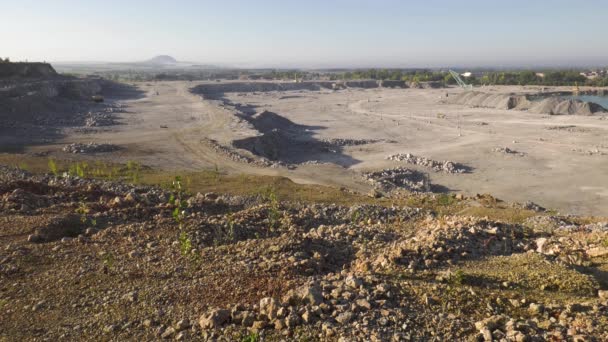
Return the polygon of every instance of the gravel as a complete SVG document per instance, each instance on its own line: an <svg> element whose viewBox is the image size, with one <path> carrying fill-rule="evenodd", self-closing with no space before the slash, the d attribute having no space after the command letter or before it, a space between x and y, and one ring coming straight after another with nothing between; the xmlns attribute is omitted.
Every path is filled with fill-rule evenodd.
<svg viewBox="0 0 608 342"><path fill-rule="evenodd" d="M569 339L606 340L608 297L592 274L600 270L608 255L604 242L608 237L608 222L581 223L574 217L538 216L520 224L460 215L438 215L432 210L402 206L360 205L347 206L286 202L270 203L259 197L245 197L212 193L182 194L182 227L172 217L177 202L169 202L172 190L90 179L33 174L0 166L0 227L4 233L0 253L0 337L8 340L59 339L160 340L240 340L251 335L266 340L435 340L532 340ZM32 231L42 237L36 241L26 241Z"/></svg>

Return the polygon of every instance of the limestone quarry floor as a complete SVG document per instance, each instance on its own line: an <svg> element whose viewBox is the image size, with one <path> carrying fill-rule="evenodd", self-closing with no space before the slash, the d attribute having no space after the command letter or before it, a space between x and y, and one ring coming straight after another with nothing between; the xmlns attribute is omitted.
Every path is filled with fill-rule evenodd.
<svg viewBox="0 0 608 342"><path fill-rule="evenodd" d="M122 151L90 157L120 162L135 160L149 166L172 170L193 170L217 168L226 173L286 176L298 183L344 186L363 193L372 189L360 176L360 172L407 165L400 162L386 160L386 156L397 153L409 153L437 160L449 160L469 166L473 170L466 174L443 174L415 166L408 167L428 172L432 182L450 191L468 194L489 193L504 200L522 202L529 200L564 213L591 215L608 215L608 120L602 116L550 116L519 111L464 107L446 102L461 89L360 89L309 91L226 93L222 99L205 99L189 91L197 82L158 82L135 84L147 95L142 99L124 101L128 112L119 114L121 124L95 134L71 134L54 146L37 146L30 151L50 150L61 158L60 147L73 142L110 142L124 147ZM234 140L259 135L254 128L236 119L239 108L249 108L255 112L269 111L299 127L299 133L313 140L342 138L380 140L376 143L342 147L338 150L301 152L297 159L327 163L319 165L298 165L293 171L285 167L267 168L236 162L216 152L200 141L206 137L226 146ZM477 90L504 93L536 92L538 87L482 87ZM499 147L507 147L523 154L506 154L492 151Z"/></svg>

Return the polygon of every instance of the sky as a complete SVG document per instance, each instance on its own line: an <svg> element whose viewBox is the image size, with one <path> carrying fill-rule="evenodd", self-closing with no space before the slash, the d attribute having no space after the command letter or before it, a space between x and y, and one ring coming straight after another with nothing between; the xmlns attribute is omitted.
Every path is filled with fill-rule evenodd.
<svg viewBox="0 0 608 342"><path fill-rule="evenodd" d="M394 0L144 0L0 0L0 56L18 60L61 62L90 61L126 62L145 60L160 54L170 55L181 61L241 67L427 67L460 66L496 67L503 66L553 66L608 65L608 45L604 37L608 30L608 1L602 0Z"/></svg>

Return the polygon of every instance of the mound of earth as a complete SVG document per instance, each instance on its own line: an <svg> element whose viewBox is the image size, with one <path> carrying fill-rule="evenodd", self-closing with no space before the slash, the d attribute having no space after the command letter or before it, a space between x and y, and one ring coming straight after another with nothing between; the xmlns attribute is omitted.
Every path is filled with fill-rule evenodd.
<svg viewBox="0 0 608 342"><path fill-rule="evenodd" d="M563 99L556 97L552 97L541 100L539 103L533 105L529 110L530 112L535 113L557 115L593 115L594 113L607 111L603 107L595 103L582 101L573 99Z"/></svg>
<svg viewBox="0 0 608 342"><path fill-rule="evenodd" d="M606 109L596 103L570 99L565 99L558 97L549 97L534 103L525 95L501 94L494 94L475 91L467 91L450 98L448 102L473 107L493 108L507 110L515 109L516 110L527 110L532 113L556 115L592 115L599 112L606 112Z"/></svg>
<svg viewBox="0 0 608 342"><path fill-rule="evenodd" d="M396 189L405 189L412 192L431 192L431 185L427 176L423 173L415 170L399 167L400 168L387 169L364 173L363 177L376 188L383 191L389 192Z"/></svg>
<svg viewBox="0 0 608 342"><path fill-rule="evenodd" d="M608 223L582 223L574 218L538 216L522 225L466 216L437 216L432 210L405 206L309 204L277 201L274 197L245 197L216 194L189 194L176 185L173 190L98 180L38 175L4 167L0 168L0 338L4 340L153 340L166 339L207 341L212 340L379 340L606 340L608 336L608 295L604 274L608 269Z"/></svg>
<svg viewBox="0 0 608 342"><path fill-rule="evenodd" d="M492 108L508 110L511 109L515 109L526 110L532 103L523 95L499 94L493 94L474 91L467 91L450 98L450 102L463 105L474 107Z"/></svg>

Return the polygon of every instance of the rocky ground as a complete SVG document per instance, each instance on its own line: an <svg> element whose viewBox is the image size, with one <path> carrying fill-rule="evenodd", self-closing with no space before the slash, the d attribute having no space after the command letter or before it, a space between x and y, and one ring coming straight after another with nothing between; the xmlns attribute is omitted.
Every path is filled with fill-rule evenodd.
<svg viewBox="0 0 608 342"><path fill-rule="evenodd" d="M427 195L413 195L412 205L339 205L279 201L273 192L246 197L207 193L190 194L178 178L169 187L161 188L64 176L38 175L3 167L0 172L0 340L144 340L275 341L286 340L359 341L456 340L541 341L545 340L598 341L608 340L608 222L590 218L555 216L530 203L522 206L539 212L517 222L464 215L448 215L415 203L424 203ZM488 196L441 196L442 205L478 208L490 208L496 200Z"/></svg>

